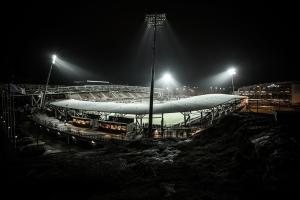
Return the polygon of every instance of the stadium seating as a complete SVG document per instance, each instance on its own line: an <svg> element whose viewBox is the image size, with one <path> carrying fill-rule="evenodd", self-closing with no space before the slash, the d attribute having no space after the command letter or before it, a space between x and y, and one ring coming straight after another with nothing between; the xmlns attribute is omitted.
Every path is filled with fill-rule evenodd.
<svg viewBox="0 0 300 200"><path fill-rule="evenodd" d="M72 99L88 101L99 101L97 102L104 101L116 101L127 102L138 101L142 101L149 98L149 94L144 92L124 91L106 91L96 92L91 91L91 92L74 93L70 94L67 95L67 98ZM154 97L157 97L157 95L154 95Z"/></svg>

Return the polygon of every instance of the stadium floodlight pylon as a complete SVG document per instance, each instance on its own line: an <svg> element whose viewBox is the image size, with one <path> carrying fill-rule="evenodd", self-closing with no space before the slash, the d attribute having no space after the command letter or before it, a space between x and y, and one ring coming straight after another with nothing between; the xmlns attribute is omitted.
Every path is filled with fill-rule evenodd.
<svg viewBox="0 0 300 200"><path fill-rule="evenodd" d="M233 78L235 74L236 76L236 69L232 67L233 68L228 69L228 73L231 75L232 81L232 94L234 94L234 83Z"/></svg>
<svg viewBox="0 0 300 200"><path fill-rule="evenodd" d="M151 79L150 96L149 115L148 132L148 136L151 137L152 137L152 126L153 108L153 96L154 86L155 64L156 46L156 37L157 27L159 26L163 26L163 25L166 20L166 14L164 13L159 14L155 13L156 14L147 14L145 18L145 22L147 23L148 28L153 28L153 46L152 48L153 58L151 73Z"/></svg>
<svg viewBox="0 0 300 200"><path fill-rule="evenodd" d="M43 95L42 94L41 105L41 109L43 108L45 103L47 90L48 88L49 81L52 69L55 64L57 57L54 53L52 56L52 60L50 68L48 75L46 84L45 89L45 91Z"/></svg>
<svg viewBox="0 0 300 200"><path fill-rule="evenodd" d="M166 20L166 14L164 13L160 14L147 14L145 20L148 26L149 27L162 26Z"/></svg>

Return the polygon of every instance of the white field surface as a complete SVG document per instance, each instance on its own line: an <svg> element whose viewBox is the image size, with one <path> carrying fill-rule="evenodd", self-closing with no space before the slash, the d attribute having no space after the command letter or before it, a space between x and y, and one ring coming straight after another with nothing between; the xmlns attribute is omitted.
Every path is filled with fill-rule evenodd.
<svg viewBox="0 0 300 200"><path fill-rule="evenodd" d="M87 128L82 128L75 126L71 124L65 123L53 117L50 117L46 115L42 114L35 114L36 117L43 122L49 123L50 122L57 125L57 129L63 131L68 129L74 132L78 131L82 132L86 132ZM168 113L164 114L164 125L165 125L169 126L185 122L184 121L184 117L183 114L179 113ZM161 123L161 114L154 114L153 117L153 124L158 125L162 124ZM200 114L195 112L191 112L190 114L191 118L192 119L199 116ZM143 123L147 124L148 122L149 117L150 116L146 115L143 118L142 123ZM135 115L129 114L130 115L126 115L126 117L135 119ZM93 133L93 131L89 131L88 133ZM203 116L205 116L205 114L203 111Z"/></svg>
<svg viewBox="0 0 300 200"><path fill-rule="evenodd" d="M184 115L181 113L165 113L163 114L164 120L164 125L170 126L185 122L184 121ZM157 125L161 125L161 119L162 115L160 114L154 114L153 117L153 124ZM192 111L192 112L188 114L190 114L191 120L195 118L200 116L200 113L195 111ZM142 122L143 123L147 124L149 119L149 115L148 114L143 117ZM135 119L135 115L134 115L128 114L130 115L126 115L126 117ZM203 111L203 118L206 114L205 111L204 113ZM138 121L140 122L139 118Z"/></svg>
<svg viewBox="0 0 300 200"><path fill-rule="evenodd" d="M157 103L153 105L153 114L166 113L172 113L187 112L201 110L205 109L209 109L216 106L235 99L240 99L244 98L243 96L222 94L208 94L204 95L196 96L178 100L169 101L161 103ZM75 109L89 111L94 111L114 113L125 114L149 114L149 103L128 103L106 102L97 102L85 101L70 99L66 100L62 100L50 103L54 106Z"/></svg>

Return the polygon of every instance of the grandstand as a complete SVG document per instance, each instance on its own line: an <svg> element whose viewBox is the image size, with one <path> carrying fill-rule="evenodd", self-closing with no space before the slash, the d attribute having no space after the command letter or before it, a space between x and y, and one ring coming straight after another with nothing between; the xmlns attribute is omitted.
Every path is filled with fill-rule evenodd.
<svg viewBox="0 0 300 200"><path fill-rule="evenodd" d="M18 85L25 88L26 95L31 97L31 103L33 115L33 120L41 126L56 132L64 132L72 135L76 134L84 137L90 135L95 139L103 136L108 137L107 134L111 134L118 138L127 139L133 138L138 135L142 135L147 132L148 127L149 95L149 88L147 87L116 85L92 85L70 86L50 86L47 92L45 106L41 110L41 100L43 96L44 87L41 85ZM197 132L214 124L215 121L233 111L243 109L247 103L247 98L242 96L219 94L212 94L186 97L182 96L177 96L172 99L167 98L168 94L164 89L154 88L154 95L153 118L153 134L157 137L180 137L185 138ZM68 129L55 129L63 124L67 124ZM44 110L48 110L46 116ZM49 127L50 121L52 125Z"/></svg>
<svg viewBox="0 0 300 200"><path fill-rule="evenodd" d="M87 101L100 102L107 102L111 101L124 102L137 102L148 101L149 97L149 88L147 87L136 86L118 85L84 85L66 86L58 85L52 86L48 86L45 102L47 104L52 101L59 99L71 99ZM24 93L32 99L30 103L32 107L40 107L42 99L45 89L45 85L23 84L15 84L19 88L24 88ZM167 93L164 89L158 88L154 88L154 99L161 101L167 98ZM24 94L13 94L16 96L24 96ZM1 85L1 88L7 88L7 85Z"/></svg>
<svg viewBox="0 0 300 200"><path fill-rule="evenodd" d="M191 97L183 99L163 102L155 102L153 110L153 121L155 133L158 135L178 135L179 132L187 136L193 134L193 130L197 131L212 125L214 121L224 116L228 113L245 107L247 103L247 98L241 96L220 94L210 94L206 95L203 95ZM100 126L102 130L112 131L115 133L119 132L128 135L135 133L143 133L148 127L148 120L149 102L137 102L127 103L115 101L98 102L72 99L68 99L51 102L49 107L56 112L55 116L57 116L57 110L64 110L59 112L61 116L66 119L73 119L76 113L80 112L82 117L88 119L88 116L94 116L90 121L91 127L95 128ZM124 122L119 122L121 118ZM119 96L115 96L117 99Z"/></svg>
<svg viewBox="0 0 300 200"><path fill-rule="evenodd" d="M72 93L66 94L66 98L69 99L81 100L88 101L94 101L98 102L107 101L117 101L136 100L145 100L149 98L149 94L148 93L138 92L132 92L126 91L122 92L116 91L104 91L102 92L94 92L84 93L86 92L80 93Z"/></svg>

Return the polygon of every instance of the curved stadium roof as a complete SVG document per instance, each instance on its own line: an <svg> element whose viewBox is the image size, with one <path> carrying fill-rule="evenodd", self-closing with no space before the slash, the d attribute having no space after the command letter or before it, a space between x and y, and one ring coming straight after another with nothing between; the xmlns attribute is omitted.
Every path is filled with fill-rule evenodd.
<svg viewBox="0 0 300 200"><path fill-rule="evenodd" d="M158 103L153 105L153 114L163 113L167 113L186 112L199 110L208 109L227 102L232 100L245 98L246 97L236 95L216 94L207 94L205 95L195 96L178 100L168 101L169 102ZM98 102L84 101L71 99L67 99L50 103L50 105L67 108L89 111L94 111L114 113L127 114L149 114L149 103L129 103L107 102Z"/></svg>

